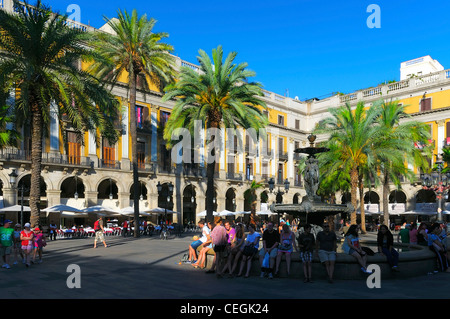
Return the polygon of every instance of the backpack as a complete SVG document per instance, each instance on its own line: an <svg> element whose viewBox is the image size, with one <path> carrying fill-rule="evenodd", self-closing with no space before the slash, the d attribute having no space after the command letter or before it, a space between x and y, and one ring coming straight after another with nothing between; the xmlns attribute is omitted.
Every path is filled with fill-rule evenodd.
<svg viewBox="0 0 450 319"><path fill-rule="evenodd" d="M101 230L101 228L99 224L99 223L98 219L94 224L94 230L97 231Z"/></svg>

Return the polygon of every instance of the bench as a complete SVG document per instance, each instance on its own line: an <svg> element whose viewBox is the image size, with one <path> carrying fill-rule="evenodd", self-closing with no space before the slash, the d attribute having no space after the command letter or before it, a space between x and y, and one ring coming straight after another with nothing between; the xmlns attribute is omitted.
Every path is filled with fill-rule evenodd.
<svg viewBox="0 0 450 319"><path fill-rule="evenodd" d="M436 256L426 247L416 245L407 252L400 252L399 261L399 272L392 272L390 267L385 257L380 254L376 254L367 258L367 265L374 264L380 266L382 279L403 278L407 278L424 275L435 270ZM360 266L355 258L343 252L338 252L335 265L334 275L334 279L341 280L367 279L367 275L360 270ZM291 273L289 278L296 278L303 279L303 265L300 259L298 251L291 254ZM312 275L313 279L327 279L326 270L324 265L320 263L317 255L314 255L312 266ZM259 253L253 257L251 272L251 276L259 276L261 271L259 257ZM279 269L279 276L282 278L287 276L285 257L283 254ZM207 252L206 269L210 269L214 258L214 251L211 249ZM395 244L396 249L400 248L406 249L411 246L407 244ZM375 246L377 242L365 241L363 245Z"/></svg>

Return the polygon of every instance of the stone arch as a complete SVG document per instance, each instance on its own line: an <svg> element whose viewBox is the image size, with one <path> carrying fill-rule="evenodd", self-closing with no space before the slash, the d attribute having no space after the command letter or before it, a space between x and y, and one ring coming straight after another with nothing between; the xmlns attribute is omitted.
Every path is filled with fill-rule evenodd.
<svg viewBox="0 0 450 319"><path fill-rule="evenodd" d="M399 190L394 190L392 191L391 191L388 197L389 204L390 203L396 203L394 202L401 203L405 203L405 205L407 201L407 197L406 195L403 191Z"/></svg>
<svg viewBox="0 0 450 319"><path fill-rule="evenodd" d="M364 199L364 204L368 204L369 202L372 204L380 204L380 197L377 192L373 191L369 191L365 193L364 196L363 201Z"/></svg>
<svg viewBox="0 0 450 319"><path fill-rule="evenodd" d="M293 197L293 204L299 204L301 201L301 194L299 193L295 193Z"/></svg>

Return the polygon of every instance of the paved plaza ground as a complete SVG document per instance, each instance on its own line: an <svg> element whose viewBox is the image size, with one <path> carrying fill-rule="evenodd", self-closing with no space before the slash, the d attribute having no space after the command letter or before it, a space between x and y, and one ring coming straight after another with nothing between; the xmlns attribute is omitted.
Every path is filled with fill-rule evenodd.
<svg viewBox="0 0 450 319"><path fill-rule="evenodd" d="M213 274L207 274L202 270L195 269L190 265L178 263L192 240L192 235L185 235L162 242L157 236L137 238L107 237L108 249L100 245L93 250L93 238L69 239L49 241L44 253L43 263L32 265L27 269L22 262L8 270L0 268L0 298L5 299L169 299L190 300L194 299L205 300L224 300L233 299L244 300L275 299L279 300L292 299L422 299L448 298L450 290L450 274L442 273L421 276L409 279L383 280L379 289L367 287L365 280L342 280L336 279L334 285L322 280L306 284L299 278L278 278L271 280L255 276L248 278L218 278ZM68 266L74 264L79 266L81 288L68 288L67 281L72 272L67 272Z"/></svg>

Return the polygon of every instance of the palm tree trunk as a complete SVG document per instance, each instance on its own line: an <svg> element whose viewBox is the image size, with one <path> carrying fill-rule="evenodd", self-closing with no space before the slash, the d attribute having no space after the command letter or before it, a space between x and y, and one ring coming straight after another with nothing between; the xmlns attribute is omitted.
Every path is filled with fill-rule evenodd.
<svg viewBox="0 0 450 319"><path fill-rule="evenodd" d="M388 198L389 194L389 176L386 169L385 169L384 173L383 182L383 191L382 195L383 201L383 224L389 227L389 200Z"/></svg>
<svg viewBox="0 0 450 319"><path fill-rule="evenodd" d="M40 182L41 174L42 152L42 122L43 124L42 114L40 111L38 106L32 106L32 131L31 164L31 176L29 204L31 211L30 221L31 227L35 227L39 224L40 210Z"/></svg>
<svg viewBox="0 0 450 319"><path fill-rule="evenodd" d="M357 167L353 167L351 171L351 199L352 205L354 210L351 213L351 224L355 226L357 222L356 218L357 198L358 178L358 172Z"/></svg>
<svg viewBox="0 0 450 319"><path fill-rule="evenodd" d="M215 157L216 151L214 146L209 155L208 153L208 157L211 156L215 159L212 162L209 158L207 161L207 175L206 208L207 213L206 216L206 221L213 223L214 219L213 215L214 207L214 193L215 193L214 189L215 167L216 161ZM210 122L210 128L219 128L219 125L221 117L213 112L208 115ZM210 143L213 145L216 136L212 136Z"/></svg>
<svg viewBox="0 0 450 319"><path fill-rule="evenodd" d="M129 79L130 99L129 104L130 112L130 124L131 146L132 171L133 177L133 186L134 194L133 198L134 208L134 237L136 238L140 236L139 229L139 186L138 165L137 142L137 126L136 111L135 107L136 103L136 86L137 76L135 72L131 72Z"/></svg>
<svg viewBox="0 0 450 319"><path fill-rule="evenodd" d="M359 178L359 189L360 207L361 225L361 231L364 235L366 232L365 213L364 206L364 189L362 177L361 175Z"/></svg>

